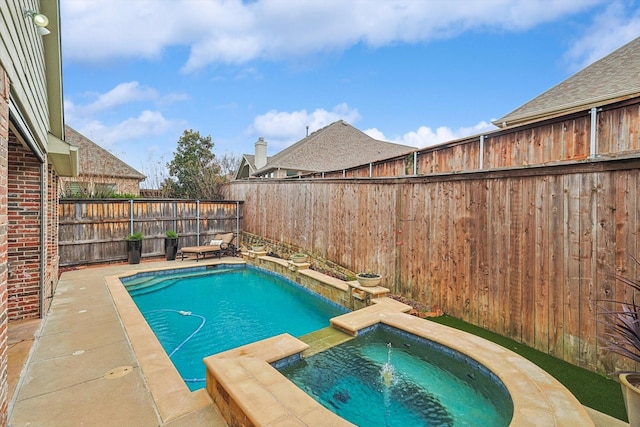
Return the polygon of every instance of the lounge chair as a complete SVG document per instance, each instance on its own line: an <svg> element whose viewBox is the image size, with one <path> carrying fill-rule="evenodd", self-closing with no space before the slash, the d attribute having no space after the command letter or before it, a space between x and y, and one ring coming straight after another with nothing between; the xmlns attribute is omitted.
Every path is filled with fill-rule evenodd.
<svg viewBox="0 0 640 427"><path fill-rule="evenodd" d="M233 232L228 233L221 233L215 234L213 239L207 245L184 247L180 249L181 259L184 260L186 254L196 254L196 261L199 261L200 255L204 259L207 254L212 254L221 259L222 255L229 256L236 256L236 248L233 242L235 236Z"/></svg>

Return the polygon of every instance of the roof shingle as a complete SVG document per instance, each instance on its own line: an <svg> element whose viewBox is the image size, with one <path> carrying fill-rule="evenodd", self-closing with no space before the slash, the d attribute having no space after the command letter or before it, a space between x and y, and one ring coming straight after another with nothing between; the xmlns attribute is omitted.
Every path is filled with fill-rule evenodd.
<svg viewBox="0 0 640 427"><path fill-rule="evenodd" d="M79 168L79 175L124 178L143 180L147 177L136 170L74 129L65 125L65 141L73 146L80 147L79 154L80 167Z"/></svg>
<svg viewBox="0 0 640 427"><path fill-rule="evenodd" d="M497 126L502 127L524 124L542 120L563 114L568 114L600 105L608 101L614 102L634 97L640 94L640 37L635 39L603 58L595 62L542 94L499 119L492 122Z"/></svg>
<svg viewBox="0 0 640 427"><path fill-rule="evenodd" d="M271 157L265 166L255 173L259 175L275 169L284 169L308 172L318 172L343 169L371 162L404 154L415 149L414 147L376 140L344 121L339 120L313 133Z"/></svg>

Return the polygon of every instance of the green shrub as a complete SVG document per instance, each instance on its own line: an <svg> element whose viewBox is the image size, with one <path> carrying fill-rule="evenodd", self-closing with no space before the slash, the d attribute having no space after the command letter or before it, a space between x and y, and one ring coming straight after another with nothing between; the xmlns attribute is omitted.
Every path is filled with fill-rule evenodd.
<svg viewBox="0 0 640 427"><path fill-rule="evenodd" d="M126 237L125 240L131 241L136 240L143 240L144 236L141 232L134 232Z"/></svg>

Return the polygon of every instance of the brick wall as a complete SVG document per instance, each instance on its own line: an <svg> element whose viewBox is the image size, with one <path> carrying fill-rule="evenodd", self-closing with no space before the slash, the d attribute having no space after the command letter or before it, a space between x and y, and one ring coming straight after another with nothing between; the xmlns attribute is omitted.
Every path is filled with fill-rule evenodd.
<svg viewBox="0 0 640 427"><path fill-rule="evenodd" d="M8 393L7 370L8 351L7 344L7 324L8 320L7 305L7 275L8 251L7 228L7 215L8 209L7 192L8 184L7 180L8 172L8 119L9 81L4 69L0 66L0 425L7 425L8 419Z"/></svg>
<svg viewBox="0 0 640 427"><path fill-rule="evenodd" d="M22 145L13 134L9 134L8 145L8 260L9 264L8 279L8 314L9 320L16 320L40 317L40 295L41 259L40 246L41 238L40 233L42 220L41 215L41 206L40 163L30 150Z"/></svg>

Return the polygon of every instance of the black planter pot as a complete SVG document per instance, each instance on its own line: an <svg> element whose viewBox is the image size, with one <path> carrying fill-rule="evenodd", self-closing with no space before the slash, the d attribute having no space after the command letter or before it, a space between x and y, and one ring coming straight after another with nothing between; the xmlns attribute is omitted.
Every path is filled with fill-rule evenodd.
<svg viewBox="0 0 640 427"><path fill-rule="evenodd" d="M164 244L166 260L168 261L175 260L178 248L178 238L165 238L165 242Z"/></svg>
<svg viewBox="0 0 640 427"><path fill-rule="evenodd" d="M128 260L129 264L139 264L140 262L142 251L142 240L126 240L127 246Z"/></svg>

